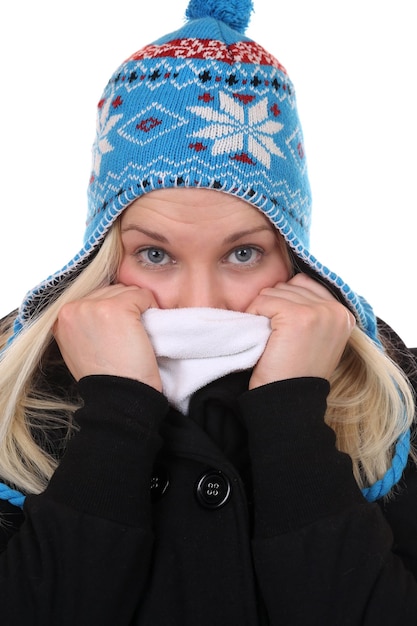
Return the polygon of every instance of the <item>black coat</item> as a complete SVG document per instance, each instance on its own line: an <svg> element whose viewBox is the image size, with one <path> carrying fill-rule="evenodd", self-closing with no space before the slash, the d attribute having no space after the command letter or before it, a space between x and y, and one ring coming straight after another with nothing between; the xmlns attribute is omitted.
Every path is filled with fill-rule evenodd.
<svg viewBox="0 0 417 626"><path fill-rule="evenodd" d="M394 498L387 505L366 503L352 476L350 457L336 450L334 432L323 423L329 384L317 378L291 379L246 392L250 372L241 372L211 384L193 396L188 417L170 408L163 395L136 381L115 377L93 376L81 380L78 387L85 406L75 415L81 430L73 437L44 494L27 497L23 515L7 502L0 503L4 518L0 543L0 622L2 626L129 626L270 626L417 625L417 472L411 462ZM406 369L412 365L411 357L395 339L401 350L397 355Z"/></svg>

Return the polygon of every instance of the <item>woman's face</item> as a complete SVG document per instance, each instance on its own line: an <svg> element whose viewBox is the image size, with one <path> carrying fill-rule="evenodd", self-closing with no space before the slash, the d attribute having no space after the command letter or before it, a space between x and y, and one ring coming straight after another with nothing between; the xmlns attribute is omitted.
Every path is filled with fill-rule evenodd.
<svg viewBox="0 0 417 626"><path fill-rule="evenodd" d="M126 285L136 285L151 290L160 308L199 307L211 307L245 312L249 305L263 288L275 286L279 282L286 282L290 276L289 264L284 244L276 230L258 210L237 197L213 190L189 188L157 190L143 196L130 205L121 216L121 234L123 246L123 254L117 280Z"/></svg>

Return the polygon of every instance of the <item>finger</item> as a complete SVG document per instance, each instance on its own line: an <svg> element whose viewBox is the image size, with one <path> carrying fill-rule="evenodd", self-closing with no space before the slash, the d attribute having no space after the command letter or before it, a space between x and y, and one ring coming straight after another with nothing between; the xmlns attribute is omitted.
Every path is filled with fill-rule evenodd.
<svg viewBox="0 0 417 626"><path fill-rule="evenodd" d="M324 300L338 302L345 308L345 312L349 321L351 328L355 327L356 323L356 318L349 308L342 302L335 297L326 286L306 274L300 273L291 278L286 284L293 286L307 289L305 293L313 294L319 298Z"/></svg>
<svg viewBox="0 0 417 626"><path fill-rule="evenodd" d="M148 289L143 288L136 286L126 286L122 284L117 284L98 289L82 300L86 303L90 302L103 307L104 311L106 307L119 306L124 306L129 309L136 308L139 316L150 308L160 308L153 293Z"/></svg>
<svg viewBox="0 0 417 626"><path fill-rule="evenodd" d="M341 332L350 334L356 323L355 317L345 306L335 299L315 298L300 292L294 289L290 290L273 289L264 291L251 303L246 312L267 317L271 320L272 328L278 328L283 321L286 325L304 326L314 328L321 321L328 320L328 324L339 327Z"/></svg>
<svg viewBox="0 0 417 626"><path fill-rule="evenodd" d="M148 290L135 285L131 285L127 286L122 283L116 283L114 284L105 286L98 289L92 292L84 298L87 300L94 300L110 298L116 297L123 293L136 292L140 291L144 293L150 290Z"/></svg>
<svg viewBox="0 0 417 626"><path fill-rule="evenodd" d="M246 310L247 313L264 315L262 311L266 306L269 309L278 307L280 303L284 306L286 302L301 305L314 305L322 303L339 302L333 298L325 298L303 287L299 287L283 283L273 287L262 289Z"/></svg>
<svg viewBox="0 0 417 626"><path fill-rule="evenodd" d="M329 290L329 289L319 282L306 274L299 273L294 276L288 281L285 283L279 283L277 286L284 288L285 287L298 290L303 293L315 295L317 297L327 300L337 300Z"/></svg>
<svg viewBox="0 0 417 626"><path fill-rule="evenodd" d="M142 313L156 304L154 296L149 290L121 285L116 285L97 290L90 298L85 298L68 303L61 307L53 330L55 338L67 367L77 381L84 376L94 374L106 374L122 376L139 380L149 384L160 391L161 385L160 376L152 346L140 319Z"/></svg>

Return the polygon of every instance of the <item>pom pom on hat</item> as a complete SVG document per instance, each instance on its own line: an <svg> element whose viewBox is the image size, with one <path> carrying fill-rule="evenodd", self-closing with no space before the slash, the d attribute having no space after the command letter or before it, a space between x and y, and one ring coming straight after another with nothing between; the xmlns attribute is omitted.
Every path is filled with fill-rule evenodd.
<svg viewBox="0 0 417 626"><path fill-rule="evenodd" d="M186 17L190 20L211 17L223 22L236 31L243 34L248 26L253 8L252 0L190 0L189 4L186 11Z"/></svg>

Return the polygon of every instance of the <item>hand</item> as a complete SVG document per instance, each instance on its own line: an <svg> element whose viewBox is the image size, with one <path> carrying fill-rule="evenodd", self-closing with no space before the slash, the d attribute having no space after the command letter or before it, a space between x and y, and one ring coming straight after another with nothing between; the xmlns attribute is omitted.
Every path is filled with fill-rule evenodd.
<svg viewBox="0 0 417 626"><path fill-rule="evenodd" d="M298 274L286 283L280 283L273 288L264 288L247 309L248 313L263 315L270 318L272 331L264 352L254 369L249 385L250 389L276 381L300 377L318 377L329 379L336 368L339 362L355 324L355 318L351 312L334 298L327 289L305 274Z"/></svg>
<svg viewBox="0 0 417 626"><path fill-rule="evenodd" d="M64 305L60 311L53 330L55 338L68 368L76 380L89 375L114 375L136 379L161 391L162 386L155 355L151 343L141 322L141 314L147 309L158 306L152 292L138 287L117 284L100 289L84 298Z"/></svg>

